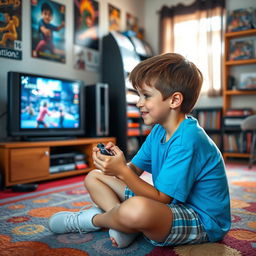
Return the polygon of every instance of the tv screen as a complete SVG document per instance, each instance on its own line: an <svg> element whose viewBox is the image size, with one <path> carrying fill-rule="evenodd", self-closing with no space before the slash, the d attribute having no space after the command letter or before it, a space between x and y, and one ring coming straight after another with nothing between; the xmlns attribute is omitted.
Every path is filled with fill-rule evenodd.
<svg viewBox="0 0 256 256"><path fill-rule="evenodd" d="M9 126L8 128L10 135L25 136L40 136L44 137L59 136L72 136L84 134L83 101L83 82L78 80L70 80L61 78L15 72L8 72L8 99L9 111L8 120Z"/></svg>

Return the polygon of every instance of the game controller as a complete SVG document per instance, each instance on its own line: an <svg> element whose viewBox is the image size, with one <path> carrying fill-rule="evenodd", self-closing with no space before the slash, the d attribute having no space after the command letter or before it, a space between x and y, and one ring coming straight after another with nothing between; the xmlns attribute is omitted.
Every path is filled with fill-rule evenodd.
<svg viewBox="0 0 256 256"><path fill-rule="evenodd" d="M111 152L111 151L105 148L104 144L100 143L96 146L100 149L101 154L111 156L115 155Z"/></svg>

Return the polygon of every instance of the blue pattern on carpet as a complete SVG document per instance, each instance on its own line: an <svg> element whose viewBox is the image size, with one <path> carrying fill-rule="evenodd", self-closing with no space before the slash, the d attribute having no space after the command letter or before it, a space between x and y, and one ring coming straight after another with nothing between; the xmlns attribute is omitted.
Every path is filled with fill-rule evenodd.
<svg viewBox="0 0 256 256"><path fill-rule="evenodd" d="M209 255L213 256L218 255L232 255L236 256L243 255L249 256L256 255L256 169L248 170L246 166L227 165L227 173L230 186L232 213L232 227L230 231L223 240L217 243L208 243L200 245L171 247L161 248L150 245L141 235L129 248L119 249L112 247L107 230L103 230L86 234L70 234L56 235L51 233L48 228L47 223L50 216L56 212L66 210L78 211L85 204L88 208L92 206L92 202L87 192L84 188L82 182L49 189L42 191L29 193L26 195L0 200L0 255L8 256L17 255L32 255L43 256L47 255L62 256L70 255L74 256L97 255L130 255L137 256L146 255L150 256L159 255L188 256ZM149 176L145 176L145 180L149 180Z"/></svg>

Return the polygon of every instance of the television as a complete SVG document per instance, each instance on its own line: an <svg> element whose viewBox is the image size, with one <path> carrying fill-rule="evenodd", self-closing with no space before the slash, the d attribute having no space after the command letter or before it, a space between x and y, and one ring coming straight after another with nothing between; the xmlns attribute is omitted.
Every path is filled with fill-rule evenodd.
<svg viewBox="0 0 256 256"><path fill-rule="evenodd" d="M8 109L7 126L9 136L19 136L24 139L39 140L49 140L73 137L85 134L84 113L84 100L83 89L84 85L82 81L78 80L71 80L55 77L17 72L10 71L8 74L8 100L7 98Z"/></svg>

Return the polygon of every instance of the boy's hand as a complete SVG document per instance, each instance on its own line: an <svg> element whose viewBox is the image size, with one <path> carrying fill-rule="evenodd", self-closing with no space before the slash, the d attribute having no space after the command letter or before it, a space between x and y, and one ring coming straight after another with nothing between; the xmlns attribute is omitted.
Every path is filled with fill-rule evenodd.
<svg viewBox="0 0 256 256"><path fill-rule="evenodd" d="M93 157L94 163L96 167L104 172L104 174L117 177L121 179L123 172L127 170L127 166L125 158L123 152L116 146L112 143L108 143L105 147L109 150L113 152L114 156L109 156L101 154L99 148L95 147L93 149Z"/></svg>

